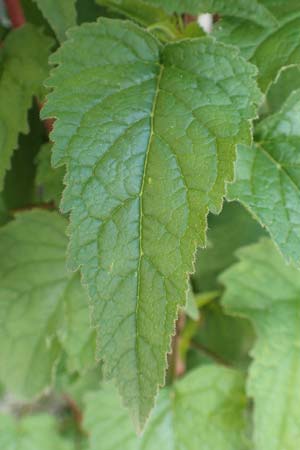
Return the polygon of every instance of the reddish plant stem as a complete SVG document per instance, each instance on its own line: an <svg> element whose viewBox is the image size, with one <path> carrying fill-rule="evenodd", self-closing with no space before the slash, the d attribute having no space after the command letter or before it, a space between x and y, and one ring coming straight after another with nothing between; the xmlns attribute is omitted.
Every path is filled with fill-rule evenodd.
<svg viewBox="0 0 300 450"><path fill-rule="evenodd" d="M7 12L11 21L13 28L17 28L23 26L26 22L22 7L19 0L4 0L5 5L7 10Z"/></svg>

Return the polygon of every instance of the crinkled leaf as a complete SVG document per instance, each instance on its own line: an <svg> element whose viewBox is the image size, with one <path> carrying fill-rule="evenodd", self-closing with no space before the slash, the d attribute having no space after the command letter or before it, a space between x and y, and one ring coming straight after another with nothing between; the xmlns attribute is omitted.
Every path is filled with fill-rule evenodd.
<svg viewBox="0 0 300 450"><path fill-rule="evenodd" d="M252 147L239 146L236 170L236 182L228 187L228 198L238 200L246 206L268 230L272 238L288 261L292 260L300 264L300 218L299 214L300 206L300 156L299 152L300 138L299 130L300 110L300 90L292 94L284 105L281 111L265 119L257 128L257 138L259 142Z"/></svg>
<svg viewBox="0 0 300 450"><path fill-rule="evenodd" d="M38 155L36 159L37 165L35 182L37 187L38 192L37 194L39 198L46 202L54 201L55 204L58 205L60 200L63 189L63 179L65 171L63 167L55 169L51 168L51 149L52 145L48 143L42 146Z"/></svg>
<svg viewBox="0 0 300 450"><path fill-rule="evenodd" d="M245 423L244 410L246 402L243 377L239 373L232 370L211 365L193 371L169 388L164 388L160 393L157 404L142 437L137 437L132 429L132 425L125 410L120 406L120 399L111 385L104 385L100 391L91 393L86 396L86 408L84 426L89 433L90 438L90 450L151 450L159 448L166 450L180 449L197 450L201 449L212 450L218 449L227 450L243 450L248 448L245 433Z"/></svg>
<svg viewBox="0 0 300 450"><path fill-rule="evenodd" d="M163 7L167 12L171 13L175 12L180 13L190 13L194 14L205 13L218 13L222 15L249 19L264 26L276 24L276 19L271 13L262 3L262 1L254 0L248 1L250 0L145 0L146 2L156 6Z"/></svg>
<svg viewBox="0 0 300 450"><path fill-rule="evenodd" d="M16 219L0 229L0 246L2 257L0 263L0 360L0 379L9 390L24 396L32 396L50 384L53 376L53 366L60 356L62 346L70 356L73 366L84 350L90 338L89 319L86 294L77 275L69 274L65 268L66 238L65 233L66 221L56 213L34 210L35 211L17 214Z"/></svg>
<svg viewBox="0 0 300 450"><path fill-rule="evenodd" d="M259 243L243 249L238 252L239 262L222 275L221 280L227 288L224 298L223 303L229 312L247 317L253 322L257 336L257 341L252 351L253 362L250 371L248 383L248 393L254 400L254 432L255 448L262 450L284 449L289 450L298 450L300 438L300 413L299 406L300 398L299 387L300 379L299 356L300 288L299 270L291 266L287 266L284 260L270 240L265 239Z"/></svg>
<svg viewBox="0 0 300 450"><path fill-rule="evenodd" d="M62 203L63 211L71 211L71 228L70 262L73 269L80 267L94 306L94 321L100 332L100 356L105 360L107 376L115 378L126 404L130 407L135 423L142 427L153 405L158 384L164 384L165 356L169 348L178 306L185 303L187 280L196 243L205 244L207 210L220 211L226 182L233 179L236 143L250 140L250 120L255 114L255 103L261 98L254 80L255 68L239 57L235 49L216 44L209 38L186 40L161 47L153 36L132 23L102 18L97 24L86 24L70 32L70 40L52 57L52 62L59 65L53 72L49 85L55 87L45 106L43 116L57 117L52 138L55 142L53 158L54 164L67 164L66 187Z"/></svg>
<svg viewBox="0 0 300 450"><path fill-rule="evenodd" d="M48 58L52 41L51 39L45 36L31 25L26 25L16 30L10 32L3 45L0 49L1 56L0 75L0 188L3 187L4 176L6 171L10 166L10 161L13 150L18 146L18 137L19 133L28 133L27 112L31 105L33 96L41 96L44 90L42 84L48 73Z"/></svg>
<svg viewBox="0 0 300 450"><path fill-rule="evenodd" d="M17 419L12 416L0 414L0 446L1 450L14 450L18 449L23 450L72 450L74 446L59 434L57 424L55 418L52 416L44 414L29 416L19 419Z"/></svg>
<svg viewBox="0 0 300 450"><path fill-rule="evenodd" d="M71 27L76 25L76 15L75 0L60 0L56 1L50 0L34 0L38 7L53 29L57 37L60 42L64 41L66 37L66 30Z"/></svg>

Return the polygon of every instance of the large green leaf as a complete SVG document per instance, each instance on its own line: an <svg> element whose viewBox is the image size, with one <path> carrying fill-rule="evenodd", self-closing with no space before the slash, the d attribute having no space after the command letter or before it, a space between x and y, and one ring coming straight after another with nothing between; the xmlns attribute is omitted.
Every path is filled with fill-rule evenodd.
<svg viewBox="0 0 300 450"><path fill-rule="evenodd" d="M225 47L208 38L187 40L161 47L153 36L132 23L102 18L97 24L86 24L70 32L70 38L51 60L57 65L48 84L54 88L43 111L43 117L57 117L52 138L55 142L53 158L54 164L67 164L66 187L62 203L63 211L71 211L71 228L70 263L73 270L81 267L84 283L88 285L94 308L94 322L100 329L100 355L105 361L107 375L116 380L126 404L130 407L135 423L142 427L153 405L158 385L164 383L166 359L178 306L185 303L188 273L192 270L192 258L197 243L204 245L208 209L220 212L226 182L233 179L236 142L250 141L250 120L255 114L255 103L261 98L254 80L255 68L239 57L235 49Z"/></svg>
<svg viewBox="0 0 300 450"><path fill-rule="evenodd" d="M65 267L66 239L65 235L66 221L56 213L36 210L35 211L18 214L16 219L0 229L0 246L2 257L0 263L0 379L9 390L24 396L33 396L52 382L54 364L59 359L62 346L70 358L70 363L77 369L86 349L87 342L90 342L89 319L86 294L80 283L78 276L67 272ZM93 348L90 343L89 355Z"/></svg>
<svg viewBox="0 0 300 450"><path fill-rule="evenodd" d="M132 429L132 425L125 410L121 407L119 398L111 385L105 385L100 391L91 393L86 396L86 409L84 421L84 426L89 433L90 445L90 450L153 450L160 448L167 450L180 449L197 450L201 449L212 450L218 449L227 450L243 450L248 448L245 432L245 421L244 410L246 402L243 377L238 372L228 369L211 365L193 371L169 388L164 388L161 392L155 409L144 432L142 437L137 437Z"/></svg>
<svg viewBox="0 0 300 450"><path fill-rule="evenodd" d="M290 15L294 13L300 13L300 5L298 0L260 0L260 4L261 3L267 8L277 17L281 20L284 17Z"/></svg>
<svg viewBox="0 0 300 450"><path fill-rule="evenodd" d="M66 37L66 30L71 27L76 25L76 15L75 0L61 0L57 1L49 0L34 0L38 7L53 29L59 41L62 42Z"/></svg>
<svg viewBox="0 0 300 450"><path fill-rule="evenodd" d="M1 450L72 450L74 446L58 433L58 429L55 418L49 415L43 414L25 417L20 420L8 415L0 414L0 444Z"/></svg>
<svg viewBox="0 0 300 450"><path fill-rule="evenodd" d="M0 165L0 189L2 189L5 172L10 166L10 161L13 150L18 146L18 137L19 133L28 133L27 112L31 105L33 95L40 96L43 92L42 82L43 82L48 73L48 57L52 40L45 36L31 25L25 25L9 34L0 50Z"/></svg>
<svg viewBox="0 0 300 450"><path fill-rule="evenodd" d="M281 111L263 120L257 128L257 137L258 143L252 147L239 146L238 153L235 183L228 188L228 198L239 200L248 208L267 229L287 260L292 260L300 264L300 219L299 215L300 205L300 177L299 154L300 136L299 131L300 109L300 89L291 94Z"/></svg>
<svg viewBox="0 0 300 450"><path fill-rule="evenodd" d="M299 408L300 396L299 386L300 380L299 352L300 290L300 283L299 270L287 265L270 240L265 239L258 244L239 250L238 255L241 261L223 274L221 280L227 287L223 303L229 312L249 318L255 326L257 337L257 342L251 353L254 359L250 372L248 384L248 393L254 400L254 430L255 448L261 450L272 450L276 449L295 450L299 449L300 433L300 412Z"/></svg>
<svg viewBox="0 0 300 450"><path fill-rule="evenodd" d="M265 8L261 1L255 0L175 0L145 0L146 2L156 6L163 7L167 12L171 13L175 12L180 13L190 13L194 14L205 13L218 13L222 15L232 16L236 17L247 18L265 26L276 24L276 19L267 8Z"/></svg>

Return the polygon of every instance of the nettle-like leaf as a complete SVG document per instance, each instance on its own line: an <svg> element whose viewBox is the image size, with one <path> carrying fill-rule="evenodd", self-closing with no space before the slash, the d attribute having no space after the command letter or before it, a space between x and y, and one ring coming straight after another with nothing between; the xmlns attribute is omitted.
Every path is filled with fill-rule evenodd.
<svg viewBox="0 0 300 450"><path fill-rule="evenodd" d="M241 450L248 449L248 442L245 432L246 427L244 409L246 405L243 375L233 370L212 365L208 365L193 371L169 388L164 388L160 393L156 407L142 436L138 438L133 430L132 425L125 410L121 407L119 397L111 384L105 385L97 392L92 392L86 396L86 409L84 419L84 427L89 432L90 450L115 450L121 448L125 450L155 450L159 448L168 449L179 448L193 450L205 449L210 450L220 449L225 450Z"/></svg>
<svg viewBox="0 0 300 450"><path fill-rule="evenodd" d="M9 168L11 156L18 144L18 139L19 133L28 133L29 129L27 121L27 112L31 105L33 96L41 97L44 91L42 84L48 73L48 60L52 39L45 36L31 25L27 25L9 33L9 34L0 50L0 165L0 188L2 190L5 173ZM22 76L20 76L20 70L22 70Z"/></svg>
<svg viewBox="0 0 300 450"><path fill-rule="evenodd" d="M39 197L41 197L45 202L49 202L53 201L57 205L59 204L61 196L63 189L63 179L65 171L63 167L57 168L55 171L51 166L51 149L52 145L49 143L45 143L41 148L37 156L36 161L37 165L36 172L36 176L35 183L37 187Z"/></svg>
<svg viewBox="0 0 300 450"><path fill-rule="evenodd" d="M24 450L72 450L73 446L71 442L69 442L58 433L58 429L56 421L54 417L46 414L25 417L20 419L4 414L0 414L0 446L2 450L13 450L17 449Z"/></svg>
<svg viewBox="0 0 300 450"><path fill-rule="evenodd" d="M57 37L60 42L64 41L66 37L66 30L71 27L76 25L76 15L75 0L61 0L53 2L53 0L34 0L38 7L53 29Z"/></svg>
<svg viewBox="0 0 300 450"><path fill-rule="evenodd" d="M222 15L244 18L252 20L255 22L264 26L272 25L276 25L276 19L268 9L264 6L262 1L258 0L177 0L144 0L148 3L159 7L163 7L168 13L178 12L176 13L190 13L194 14L205 13L218 13Z"/></svg>
<svg viewBox="0 0 300 450"><path fill-rule="evenodd" d="M300 284L299 270L292 266L287 266L271 241L265 239L259 243L243 249L238 252L239 262L223 274L221 278L227 289L223 300L223 304L229 312L247 317L254 325L257 336L257 342L252 351L253 360L248 382L248 393L254 400L254 432L255 448L262 450L284 449L297 450L299 446L300 434L300 413L299 406L300 398L299 387L300 377L299 358Z"/></svg>
<svg viewBox="0 0 300 450"><path fill-rule="evenodd" d="M292 93L280 112L276 113L262 121L257 128L257 143L252 147L238 146L238 152L235 183L229 186L227 197L231 199L237 199L247 207L268 230L271 236L287 260L292 260L300 264L300 219L299 215L300 205L300 171L299 167L300 158L299 154L300 136L299 130L300 110L300 90Z"/></svg>
<svg viewBox="0 0 300 450"><path fill-rule="evenodd" d="M208 38L188 40L162 46L153 36L132 23L116 20L102 19L97 23L84 25L70 32L70 38L52 58L52 63L60 65L53 72L48 85L54 88L43 111L43 117L57 117L51 138L55 141L53 163L67 165L66 187L61 208L66 212L71 210L71 226L70 263L73 270L81 267L84 283L88 285L94 308L94 321L100 329L100 355L105 362L107 376L116 379L120 391L138 427L142 427L153 405L158 386L164 383L166 359L178 306L185 303L188 273L193 269L191 263L197 242L204 246L208 208L219 213L225 189L225 182L233 179L236 143L250 140L250 120L255 114L255 103L261 99L254 80L256 69L239 57L236 50L219 44Z"/></svg>
<svg viewBox="0 0 300 450"><path fill-rule="evenodd" d="M35 211L17 214L16 219L0 229L0 246L2 257L0 263L0 373L0 379L8 389L23 396L31 396L39 392L51 383L53 376L53 368L60 356L63 348L70 358L70 364L77 369L80 368L80 362L88 357L95 348L91 342L92 331L89 331L89 315L87 305L87 296L80 283L78 275L69 274L65 267L66 239L65 233L66 221L56 213L34 210ZM88 354L86 354L87 343L89 348Z"/></svg>

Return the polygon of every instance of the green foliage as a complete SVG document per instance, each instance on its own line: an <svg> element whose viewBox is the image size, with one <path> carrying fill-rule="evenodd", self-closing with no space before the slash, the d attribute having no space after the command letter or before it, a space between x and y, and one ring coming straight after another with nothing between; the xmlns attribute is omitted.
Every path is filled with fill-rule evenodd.
<svg viewBox="0 0 300 450"><path fill-rule="evenodd" d="M300 74L300 0L19 0L0 2L0 410L0 450L151 450L156 448L194 450L298 450L300 437L298 323L300 247ZM212 13L212 30L209 36L198 24L197 13Z"/></svg>
<svg viewBox="0 0 300 450"><path fill-rule="evenodd" d="M48 66L47 62L52 41L31 25L27 25L19 29L10 33L4 42L5 44L0 50L0 146L1 150L0 181L0 187L2 189L5 172L10 166L10 160L13 152L17 146L19 133L28 133L27 112L31 105L33 96L42 97L44 91L42 84L48 72ZM22 77L17 76L22 68Z"/></svg>
<svg viewBox="0 0 300 450"><path fill-rule="evenodd" d="M298 150L300 141L299 136L300 104L300 90L292 93L280 111L264 119L257 127L256 144L253 148L242 146L238 147L237 170L237 178L235 184L229 187L229 198L238 199L251 211L268 230L276 243L287 259L299 263L299 256L300 232L298 211L300 207L300 187L299 154Z"/></svg>
<svg viewBox="0 0 300 450"><path fill-rule="evenodd" d="M67 272L65 266L66 239L65 235L66 221L56 213L35 210L17 215L15 220L0 229L0 242L1 254L6 256L0 260L0 320L1 326L0 353L1 357L0 380L10 391L25 397L35 395L53 382L54 368L64 350L67 354L74 369L81 369L81 363L92 365L95 348L89 329L89 316L85 291L80 285L78 274L72 275Z"/></svg>
<svg viewBox="0 0 300 450"><path fill-rule="evenodd" d="M244 450L248 448L248 441L246 435L246 422L243 414L246 403L246 399L244 391L244 380L242 375L232 370L211 365L194 370L170 388L164 389L161 393L154 411L142 437L136 437L126 411L121 407L119 398L111 385L106 385L97 392L88 394L86 398L86 414L84 425L89 433L90 450L114 450L120 448L127 450L154 450L159 447L172 450L175 441L178 448L187 448L191 450L197 450L202 447L208 450L219 448L223 450L230 450L235 449Z"/></svg>
<svg viewBox="0 0 300 450"><path fill-rule="evenodd" d="M16 448L24 450L72 450L72 444L62 437L58 435L55 420L52 416L43 414L35 416L26 417L20 420L15 419L8 415L0 414L0 441L1 449L6 450L15 450Z"/></svg>
<svg viewBox="0 0 300 450"><path fill-rule="evenodd" d="M34 0L44 16L48 20L56 35L59 41L63 41L65 37L66 30L71 27L76 25L76 19L75 0L59 0L58 2L54 2L51 0Z"/></svg>
<svg viewBox="0 0 300 450"><path fill-rule="evenodd" d="M73 270L80 266L94 306L94 323L99 326L101 351L109 376L116 379L126 405L130 406L135 422L142 427L152 407L158 385L164 382L165 358L179 305L185 304L186 272L190 271L194 248L193 242L205 243L206 217L208 209L220 211L226 181L232 181L235 143L249 141L249 121L255 114L254 104L260 97L253 80L254 68L239 58L235 50L216 44L208 38L161 46L151 35L130 23L102 19L97 24L84 26L71 32L70 39L51 59L58 65L47 85L55 87L43 111L43 117L59 117L52 135L54 142L54 163L67 163L66 185L62 207L65 212L72 210L70 260ZM94 121L104 125L91 131L91 125ZM86 52L93 42L98 44L93 47L94 56ZM71 110L65 108L66 95L70 100ZM85 152L85 166L79 164ZM81 51L82 57L79 65L76 58ZM219 69L211 66L211 57ZM102 66L94 65L100 58ZM157 325L153 334L152 322ZM162 314L166 318L160 323Z"/></svg>
<svg viewBox="0 0 300 450"><path fill-rule="evenodd" d="M226 284L227 289L223 302L228 311L248 318L253 322L257 336L257 341L252 351L252 356L254 360L250 369L248 381L248 393L254 400L254 434L255 448L266 450L277 448L297 450L300 437L299 384L300 377L298 344L299 340L299 295L300 287L299 270L292 266L287 266L271 241L263 240L259 243L243 249L238 252L240 262L221 275L221 281Z"/></svg>

